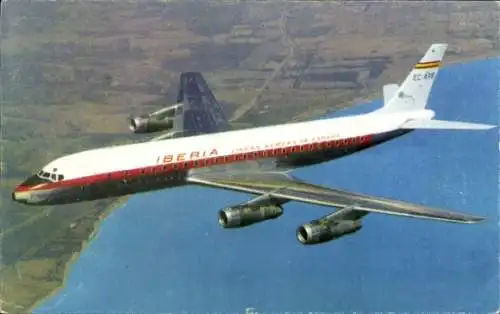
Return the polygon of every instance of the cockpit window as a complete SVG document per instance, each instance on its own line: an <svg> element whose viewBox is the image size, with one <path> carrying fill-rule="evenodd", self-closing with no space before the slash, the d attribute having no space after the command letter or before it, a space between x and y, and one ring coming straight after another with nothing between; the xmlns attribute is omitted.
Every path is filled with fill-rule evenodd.
<svg viewBox="0 0 500 314"><path fill-rule="evenodd" d="M29 187L44 183L46 183L49 181L46 179L38 177L40 176L35 175L30 177L21 184L21 185Z"/></svg>
<svg viewBox="0 0 500 314"><path fill-rule="evenodd" d="M57 173L57 171L51 172L46 172L42 170L41 170L33 177L35 177L39 178L40 182L38 183L41 183L49 181L55 182L60 181L64 179L64 175L60 174Z"/></svg>

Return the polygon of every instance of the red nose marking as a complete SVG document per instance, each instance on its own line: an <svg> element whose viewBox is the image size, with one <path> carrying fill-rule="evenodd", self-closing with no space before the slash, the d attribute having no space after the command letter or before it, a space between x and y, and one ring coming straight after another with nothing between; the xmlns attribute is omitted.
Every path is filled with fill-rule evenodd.
<svg viewBox="0 0 500 314"><path fill-rule="evenodd" d="M21 192L30 190L30 187L21 185L20 185L15 188L15 192Z"/></svg>

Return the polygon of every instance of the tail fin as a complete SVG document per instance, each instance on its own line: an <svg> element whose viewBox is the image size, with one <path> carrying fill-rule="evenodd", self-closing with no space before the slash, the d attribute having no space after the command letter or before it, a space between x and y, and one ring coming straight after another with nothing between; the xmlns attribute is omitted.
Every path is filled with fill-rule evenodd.
<svg viewBox="0 0 500 314"><path fill-rule="evenodd" d="M446 44L432 44L424 56L417 64L391 98L384 102L384 107L380 110L386 112L417 110L425 108L433 84L438 72L441 61L443 58L448 45Z"/></svg>

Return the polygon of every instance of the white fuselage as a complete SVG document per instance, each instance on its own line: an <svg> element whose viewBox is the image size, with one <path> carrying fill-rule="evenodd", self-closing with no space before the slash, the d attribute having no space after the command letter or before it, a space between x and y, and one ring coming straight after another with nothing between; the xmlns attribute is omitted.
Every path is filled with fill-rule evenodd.
<svg viewBox="0 0 500 314"><path fill-rule="evenodd" d="M190 169L209 167L216 165L234 163L248 160L270 159L277 160L290 158L296 156L305 157L335 151L342 151L338 154L327 154L320 158L304 164L309 165L340 157L384 141L373 142L373 136L387 134L398 129L408 118L410 114L379 114L375 111L369 114L271 126L209 134L151 142L107 147L84 151L59 158L49 163L36 175L29 179L15 190L13 198L26 203L65 203L128 194L183 184L185 176ZM302 167L302 163L290 163L289 168Z"/></svg>

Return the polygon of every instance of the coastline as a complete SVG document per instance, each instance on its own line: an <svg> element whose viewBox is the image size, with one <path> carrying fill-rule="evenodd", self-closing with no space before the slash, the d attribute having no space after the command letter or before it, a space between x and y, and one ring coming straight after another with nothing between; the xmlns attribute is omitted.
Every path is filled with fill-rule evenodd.
<svg viewBox="0 0 500 314"><path fill-rule="evenodd" d="M68 287L69 286L73 286L73 283L77 283L79 281L83 279L84 281L85 279L85 277L79 276L80 278L80 280L78 280L75 282L74 278L72 277L74 281L69 283ZM65 298L64 293L69 291L65 291L60 293L62 294L58 296L62 298L59 299ZM47 309L47 311L55 311L56 308L51 308L53 309ZM123 207L119 206L114 208L118 208L123 209ZM112 208L106 208L106 212L107 211ZM107 226L106 225L104 229L103 227L103 230L106 230ZM68 296L68 300L70 298L69 294ZM51 300L50 302L53 304L54 304ZM90 297L89 300L92 300ZM108 224L109 226L109 222L108 220ZM426 277L422 278L425 279L425 278ZM260 308L261 310L263 309L261 308ZM129 219L131 218L130 216ZM93 249L92 247L91 250ZM111 207L110 205L109 207ZM409 236L411 236L410 234ZM417 287L416 289L418 289ZM57 290L59 290L58 288ZM104 215L104 212L103 213ZM144 225L143 226L144 228ZM439 230L438 231L439 233ZM108 244L109 246L109 243ZM83 249L82 250L83 252ZM105 299L104 300L105 302ZM66 307L67 309L67 306Z"/></svg>
<svg viewBox="0 0 500 314"><path fill-rule="evenodd" d="M61 284L50 293L33 303L33 305L29 307L27 313L31 313L44 302L48 299L53 297L59 293L66 285L72 265L76 262L81 255L92 241L94 240L95 236L99 230L101 222L105 220L109 214L125 205L132 195L128 195L117 199L107 206L104 206L104 210L93 223L93 230L89 235L87 239L83 241L80 250L76 252L74 252L64 267L63 278ZM336 105L334 110L342 110L350 106L352 106L370 101L370 97L375 97L378 93L375 91L371 91L363 97L356 98L357 102L350 101ZM318 112L312 112L313 114L302 113L290 118L291 121L299 117L303 120L311 119L318 116ZM318 117L328 114L331 110L326 110L320 113Z"/></svg>
<svg viewBox="0 0 500 314"><path fill-rule="evenodd" d="M100 223L106 219L108 215L112 213L115 209L119 209L126 204L132 195L128 195L119 198L113 201L109 204L103 206L103 210L100 215L97 216L93 224L93 230L89 235L87 239L83 241L79 251L74 252L64 266L63 278L60 285L48 294L36 301L27 309L27 313L31 313L44 302L48 299L56 295L65 287L72 265L80 256L95 237L95 236L99 230ZM319 113L318 111L308 112L306 111L289 118L289 121L293 121L299 117L303 120L311 119L320 116L327 114L332 111L341 110L351 106L355 106L367 102L381 99L379 89L371 89L364 95L360 95L353 100L338 104L334 104L331 108L322 108L326 111ZM496 59L500 58L499 53L491 54L471 55L449 60L446 65L442 66L440 69L467 63L479 62L491 59Z"/></svg>
<svg viewBox="0 0 500 314"><path fill-rule="evenodd" d="M6 70L3 105L9 130L5 142L4 158L9 172L0 185L5 207L1 209L3 227L0 231L1 252L0 312L19 313L48 313L79 308L85 312L105 309L127 311L126 298L109 307L112 298L104 298L101 305L85 308L78 300L97 305L106 292L100 289L103 283L114 280L113 274L98 271L114 254L101 250L104 242L112 249L135 241L121 231L122 224L134 226L136 221L151 219L150 215L130 214L137 200L131 195L65 206L29 207L11 201L11 190L44 162L78 150L112 145L129 144L146 139L130 134L124 124L128 116L151 111L174 101L179 73L189 68L204 73L215 96L224 102L228 118L250 103L256 106L233 124L235 129L319 119L324 119L326 115L342 115L341 111L369 102L382 104L382 84L401 81L425 44L440 41L449 43L451 50L443 65L494 56L498 59L498 7L490 3L441 4L428 6L402 5L375 6L363 5L306 6L306 10L292 5L273 4L228 6L223 3L202 4L190 1L167 7L152 3L138 6L131 3L13 3L2 7L9 17L2 22L4 48L2 57ZM159 241L164 236L153 218L141 227L154 233L152 241ZM117 262L133 263L142 247L138 246ZM138 268L117 277L127 281L133 277L145 281ZM213 218L213 211L205 211L199 223L206 224ZM162 202L162 196L147 195L145 201ZM270 83L257 98L253 99L265 81ZM175 200L187 190L183 189L168 196ZM179 211L178 218L189 220L194 218ZM485 73L495 81L496 73L484 68ZM113 287L120 290L128 288L124 283ZM206 18L207 12L217 17L216 21ZM213 276L216 269L207 269L205 274ZM129 287L130 293L137 294L137 287ZM167 288L168 283L158 283L160 289ZM107 265L111 270L121 272L114 265ZM171 243L166 248L175 249L177 244ZM203 280L198 283L204 286L210 281ZM280 66L285 56L289 62ZM171 213L157 213L171 218ZM150 262L141 268L150 269ZM229 241L224 235L219 241ZM190 262L182 258L181 264ZM126 237L129 243L120 241Z"/></svg>
<svg viewBox="0 0 500 314"><path fill-rule="evenodd" d="M73 253L69 259L64 266L63 277L60 285L48 294L41 298L35 302L27 309L27 313L33 313L33 311L48 299L52 298L60 292L66 285L71 267L78 259L88 246L94 239L99 230L101 222L105 220L109 214L125 205L132 195L128 195L119 198L112 202L108 205L104 205L104 209L102 213L96 219L93 224L93 231L89 235L87 239L82 242L80 250ZM338 109L342 109L349 105L350 102L343 103L345 104L338 105ZM312 115L309 114L305 119L311 118L317 115L316 114ZM300 114L290 119L293 119L302 115ZM372 95L375 93L371 93L368 95ZM323 114L327 114L326 110Z"/></svg>
<svg viewBox="0 0 500 314"><path fill-rule="evenodd" d="M105 205L102 213L96 219L93 224L93 231L89 235L87 239L83 241L80 250L73 253L70 258L67 262L64 267L63 278L60 285L56 288L50 293L35 302L27 309L27 313L31 313L44 302L48 299L58 294L66 285L71 267L78 259L92 241L94 240L95 236L99 230L101 222L105 220L109 214L115 210L120 208L126 204L130 196L124 196L115 200L108 205Z"/></svg>

